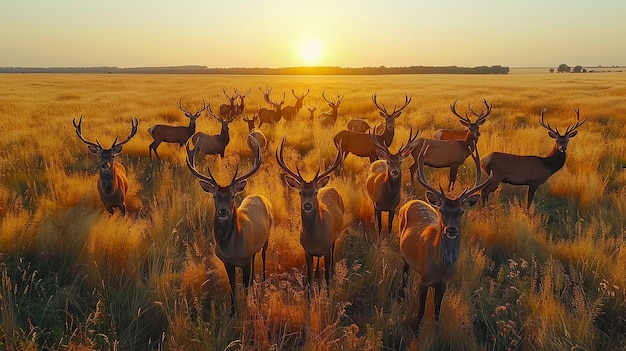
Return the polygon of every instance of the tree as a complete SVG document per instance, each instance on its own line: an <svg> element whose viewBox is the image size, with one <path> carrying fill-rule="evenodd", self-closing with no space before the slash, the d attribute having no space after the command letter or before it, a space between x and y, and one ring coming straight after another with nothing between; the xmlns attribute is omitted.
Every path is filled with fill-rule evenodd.
<svg viewBox="0 0 626 351"><path fill-rule="evenodd" d="M555 69L553 68L551 68L549 69L550 73L554 73Z"/></svg>
<svg viewBox="0 0 626 351"><path fill-rule="evenodd" d="M578 65L574 67L572 71L574 73L581 73L583 69L582 66Z"/></svg>
<svg viewBox="0 0 626 351"><path fill-rule="evenodd" d="M564 64L560 64L557 70L558 73L566 72L570 72L571 70L571 69L568 65Z"/></svg>

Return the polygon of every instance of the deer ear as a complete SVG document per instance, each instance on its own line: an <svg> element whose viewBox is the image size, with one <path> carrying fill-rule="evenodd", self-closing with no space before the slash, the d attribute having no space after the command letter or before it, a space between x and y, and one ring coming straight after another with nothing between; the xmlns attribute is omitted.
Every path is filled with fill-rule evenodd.
<svg viewBox="0 0 626 351"><path fill-rule="evenodd" d="M95 154L99 154L99 152L101 149L97 147L92 145L88 145L88 148L90 152Z"/></svg>
<svg viewBox="0 0 626 351"><path fill-rule="evenodd" d="M326 176L321 178L316 181L316 186L318 189L323 187L327 185L330 179L330 175L328 175Z"/></svg>
<svg viewBox="0 0 626 351"><path fill-rule="evenodd" d="M548 134L551 138L556 139L558 138L558 135L555 133L551 131L548 131Z"/></svg>
<svg viewBox="0 0 626 351"><path fill-rule="evenodd" d="M112 149L113 153L115 156L120 154L122 150L122 145L117 145L119 146L116 146Z"/></svg>
<svg viewBox="0 0 626 351"><path fill-rule="evenodd" d="M295 189L299 189L300 184L296 179L289 175L284 175L283 179L284 179L288 186L289 186Z"/></svg>
<svg viewBox="0 0 626 351"><path fill-rule="evenodd" d="M480 194L473 194L464 200L463 205L464 208L468 208L473 206L477 203L480 198Z"/></svg>
<svg viewBox="0 0 626 351"><path fill-rule="evenodd" d="M204 180L199 180L199 183L201 187L205 192L209 193L214 194L217 189L215 184L213 184Z"/></svg>
<svg viewBox="0 0 626 351"><path fill-rule="evenodd" d="M574 130L576 131L573 131L569 133L568 133L567 137L570 138L571 138L577 135L578 131Z"/></svg>
<svg viewBox="0 0 626 351"><path fill-rule="evenodd" d="M441 205L441 197L436 194L430 191L427 191L425 192L426 198L430 204L437 207Z"/></svg>
<svg viewBox="0 0 626 351"><path fill-rule="evenodd" d="M469 128L469 123L467 121L459 119L460 123L464 126L468 128Z"/></svg>
<svg viewBox="0 0 626 351"><path fill-rule="evenodd" d="M381 159L386 159L386 155L385 151L382 150L378 148L376 149L376 153L380 160Z"/></svg>
<svg viewBox="0 0 626 351"><path fill-rule="evenodd" d="M235 194L241 193L244 189L247 183L247 180L241 180L234 184L234 190Z"/></svg>
<svg viewBox="0 0 626 351"><path fill-rule="evenodd" d="M386 114L384 112L380 111L379 114L381 117L385 118L386 116Z"/></svg>

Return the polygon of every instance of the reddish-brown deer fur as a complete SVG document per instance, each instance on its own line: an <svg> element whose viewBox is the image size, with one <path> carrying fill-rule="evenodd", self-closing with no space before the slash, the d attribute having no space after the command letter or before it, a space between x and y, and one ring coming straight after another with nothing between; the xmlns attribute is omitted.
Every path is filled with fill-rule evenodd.
<svg viewBox="0 0 626 351"><path fill-rule="evenodd" d="M491 178L481 184L481 172L477 147L473 156L477 174L474 186L470 189L465 189L458 197L453 199L446 196L440 186L440 191L429 185L425 178L423 169L424 155L427 151L428 145L424 145L417 158L418 166L418 180L426 189L426 198L429 203L419 200L412 200L402 206L399 212L400 222L400 251L404 261L401 287L399 293L399 297L404 297L410 267L420 275L418 290L418 318L413 330L416 335L424 313L426 299L429 286L434 288L434 319L438 320L440 313L441 303L448 283L453 277L456 271L461 239L460 220L464 210L476 204L480 196L477 192L481 190Z"/></svg>
<svg viewBox="0 0 626 351"><path fill-rule="evenodd" d="M334 137L335 146L341 143L342 147L343 156L344 160L350 152L359 157L369 157L371 163L377 159L377 149L371 139L369 134L346 130L338 132ZM372 101L379 111L379 115L385 120L385 125L383 133L375 136L381 145L391 145L395 131L395 121L401 114L402 110L408 106L412 98L405 94L405 102L398 110L394 105L394 109L390 114L384 105L380 106L377 102L377 96L375 92L372 96Z"/></svg>
<svg viewBox="0 0 626 351"><path fill-rule="evenodd" d="M348 121L347 126L347 130L357 132L363 133L367 133L371 128L370 126L365 120L361 119L352 119Z"/></svg>
<svg viewBox="0 0 626 351"><path fill-rule="evenodd" d="M397 153L391 153L386 145L381 145L374 135L370 135L372 141L376 146L379 159L370 165L370 172L366 181L366 187L368 194L374 205L374 213L377 221L379 236L382 230L382 211L388 212L388 232L390 235L392 228L392 224L395 212L400 202L401 192L401 184L402 162L407 156L411 155L412 149L411 145L419 133L413 135L411 129L407 144L401 146Z"/></svg>
<svg viewBox="0 0 626 351"><path fill-rule="evenodd" d="M338 116L338 109L344 97L338 93L336 95L336 99L334 98L330 100L325 97L325 92L322 92L322 97L328 104L331 109L330 111L324 112L319 115L320 122L323 127L332 127L335 123Z"/></svg>
<svg viewBox="0 0 626 351"><path fill-rule="evenodd" d="M285 101L285 95L283 92L283 99L279 102L273 102L270 98L271 90L271 86L268 90L264 91L259 88L264 98L265 102L269 103L274 109L260 108L257 114L258 114L260 122L259 127L261 127L264 123L273 124L278 122L282 117L282 106Z"/></svg>
<svg viewBox="0 0 626 351"><path fill-rule="evenodd" d="M240 102L237 106L236 104L236 110L235 114L238 115L240 115L244 113L245 107L245 98L251 93L251 89L250 89L244 94L238 93L240 92L236 90L237 93L240 100Z"/></svg>
<svg viewBox="0 0 626 351"><path fill-rule="evenodd" d="M440 129L435 132L433 138L441 140L455 140L453 139L461 140L466 138L467 133L472 133L477 141L480 134L480 127L486 120L487 115L482 114L478 114L469 106L468 106L470 110L477 118L476 122L472 122L467 115L463 117L458 115L455 115L459 118L459 122L466 128L465 130L449 129ZM490 109L490 107L487 103L486 99L483 99L483 103Z"/></svg>
<svg viewBox="0 0 626 351"><path fill-rule="evenodd" d="M313 121L315 117L315 112L317 108L317 102L316 104L310 107L307 105L305 105L305 106L309 113L309 117L311 121Z"/></svg>
<svg viewBox="0 0 626 351"><path fill-rule="evenodd" d="M216 116L212 111L209 104L208 109L209 115L219 122L221 126L220 134L214 135L209 135L202 132L199 132L193 135L192 139L194 146L198 151L208 155L219 155L223 159L226 146L228 145L230 140L229 131L229 125L238 115L234 114L230 115L226 120ZM234 109L231 113L235 112Z"/></svg>
<svg viewBox="0 0 626 351"><path fill-rule="evenodd" d="M419 138L414 142L413 157L415 161L410 167L411 180L414 184L414 175L418 167L417 161L419 150L421 150L423 145L428 145L428 150L425 159L424 164L431 167L438 168L450 168L449 177L448 191L452 190L456 181L458 169L472 152L474 147L478 141L478 135L473 133L468 130L463 140L444 140ZM483 121L491 112L492 107L483 99L487 109L479 114L477 121ZM458 115L455 107L456 101L450 105L452 113L462 121L461 123L468 123L470 117Z"/></svg>
<svg viewBox="0 0 626 351"><path fill-rule="evenodd" d="M122 150L122 146L128 142L137 132L138 122L137 118L131 119L131 132L124 141L117 143L117 136L109 149L105 149L98 141L92 142L85 139L82 134L82 115L77 124L74 118L73 122L77 136L88 146L89 151L99 156L100 160L98 167L99 171L98 190L101 200L110 214L113 214L115 208L119 208L122 215L126 213L125 199L128 188L128 182L125 169L123 165L115 160L115 156L119 155Z"/></svg>
<svg viewBox="0 0 626 351"><path fill-rule="evenodd" d="M301 202L301 218L302 224L300 236L300 243L304 249L307 268L308 283L310 288L313 275L313 257L318 257L318 268L316 272L319 276L319 257L324 257L325 269L325 277L328 293L331 279L334 271L334 252L335 242L343 228L343 217L345 209L342 197L335 187L326 187L330 179L330 173L338 167L341 162L341 151L339 150L334 163L320 175L319 170L311 181L305 181L296 166L296 172L292 171L284 162L283 154L286 141L286 137L284 137L280 146L275 153L278 164L286 173L283 178L288 185L299 191Z"/></svg>
<svg viewBox="0 0 626 351"><path fill-rule="evenodd" d="M184 112L185 116L190 120L188 126L154 125L147 129L154 141L149 146L149 154L151 158L152 152L153 151L157 158L160 158L157 152L157 149L161 142L172 143L178 143L180 147L185 144L190 137L195 134L196 124L196 119L200 117L202 112L208 107L203 98L203 106L194 113L182 107L182 96L178 103L179 109Z"/></svg>
<svg viewBox="0 0 626 351"><path fill-rule="evenodd" d="M237 178L237 169L229 185L223 186L219 185L211 174L210 168L207 169L209 175L203 175L196 170L194 160L197 149L190 149L187 143L187 166L199 180L199 184L204 191L212 194L214 202L213 225L213 233L215 240L215 254L224 264L229 280L231 296L231 316L235 311L236 306L235 299L235 267L241 267L243 271L243 286L246 291L254 275L254 263L257 252L261 251L263 275L263 281L266 275L265 263L270 230L273 223L271 205L266 197L259 195L248 195L237 208L235 201L236 195L242 192L247 183L247 179L257 171L261 164L260 147L254 138L249 137L249 143L254 153L254 166L249 172Z"/></svg>
<svg viewBox="0 0 626 351"><path fill-rule="evenodd" d="M291 89L292 94L296 99L296 103L292 106L285 106L282 110L282 116L285 120L289 121L293 119L298 113L302 107L304 98L309 94L309 89L307 89L306 93L304 93L300 96L299 96L295 93L294 89Z"/></svg>
<svg viewBox="0 0 626 351"><path fill-rule="evenodd" d="M529 208L533 200L534 195L537 189L541 184L545 183L550 176L562 168L565 162L567 145L570 139L577 135L577 129L585 123L586 119L581 122L580 117L579 110L575 109L576 117L576 123L568 127L564 133L560 134L557 127L553 128L548 124L544 123L545 107L541 112L540 125L548 130L548 137L555 139L555 144L551 153L547 157L533 156L523 156L497 152L494 152L484 156L481 162L483 169L487 172L493 172L493 178L481 192L483 205L487 201L489 194L495 190L501 182L516 185L528 185L527 209Z"/></svg>
<svg viewBox="0 0 626 351"><path fill-rule="evenodd" d="M247 122L248 127L249 135L256 139L260 146L262 150L265 150L267 146L267 139L261 129L254 126L256 122L259 118L256 114L251 119L246 116L243 117L243 121Z"/></svg>
<svg viewBox="0 0 626 351"><path fill-rule="evenodd" d="M221 104L219 108L219 115L222 117L227 117L237 113L237 108L238 110L237 104L236 106L235 101L239 95L237 89L233 89L233 95L229 95L227 92L226 88L223 88L223 93L229 102L228 104Z"/></svg>

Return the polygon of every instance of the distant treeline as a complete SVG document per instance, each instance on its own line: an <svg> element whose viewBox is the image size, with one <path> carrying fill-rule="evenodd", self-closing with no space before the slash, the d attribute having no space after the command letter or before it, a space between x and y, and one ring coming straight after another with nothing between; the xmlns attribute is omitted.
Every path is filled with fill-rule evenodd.
<svg viewBox="0 0 626 351"><path fill-rule="evenodd" d="M330 66L312 67L262 68L209 68L205 66L191 66L145 67L128 68L108 67L53 67L49 68L33 67L0 67L0 73L91 73L114 74L220 74L243 75L373 75L396 74L509 74L509 67L497 66L462 67L454 66L447 66L443 67L433 66L389 67L376 67L347 68Z"/></svg>

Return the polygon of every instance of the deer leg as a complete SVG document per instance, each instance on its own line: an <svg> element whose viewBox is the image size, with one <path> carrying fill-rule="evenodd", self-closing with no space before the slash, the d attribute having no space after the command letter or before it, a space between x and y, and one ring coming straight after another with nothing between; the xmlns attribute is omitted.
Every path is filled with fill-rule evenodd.
<svg viewBox="0 0 626 351"><path fill-rule="evenodd" d="M268 246L269 238L265 243L262 249L262 254L261 252L262 260L263 277L263 281L267 280L266 279L266 251Z"/></svg>
<svg viewBox="0 0 626 351"><path fill-rule="evenodd" d="M538 188L539 184L529 184L528 192L527 205L527 209L528 211L530 207L533 200L534 196L535 193Z"/></svg>
<svg viewBox="0 0 626 351"><path fill-rule="evenodd" d="M307 280L309 287L311 289L313 272L312 273L313 267L313 255L309 253L305 253L305 257L307 268ZM318 270L319 268L319 257L318 259Z"/></svg>
<svg viewBox="0 0 626 351"><path fill-rule="evenodd" d="M489 182L483 189L481 192L481 199L483 207L487 202L489 197L490 193L496 190L498 186L500 181L499 180L495 180L492 178Z"/></svg>
<svg viewBox="0 0 626 351"><path fill-rule="evenodd" d="M231 300L230 315L231 317L235 315L235 311L236 307L235 302L235 266L233 265L228 264L224 263L225 268L228 276L230 286Z"/></svg>
<svg viewBox="0 0 626 351"><path fill-rule="evenodd" d="M154 141L149 145L149 155L151 159L152 157L152 152L154 149L154 153L159 160L160 158L160 157L157 152L157 149L160 144L160 142Z"/></svg>
<svg viewBox="0 0 626 351"><path fill-rule="evenodd" d="M439 320L441 305L443 297L447 287L447 283L441 283L439 284L434 286L434 317L435 321Z"/></svg>
<svg viewBox="0 0 626 351"><path fill-rule="evenodd" d="M382 231L382 212L375 204L374 206L375 216L377 221L378 229L378 230L379 237Z"/></svg>
<svg viewBox="0 0 626 351"><path fill-rule="evenodd" d="M425 284L421 283L419 284L418 293L419 297L418 304L418 317L416 325L413 331L413 332L417 336L419 327L424 315L425 309L425 305L429 286Z"/></svg>
<svg viewBox="0 0 626 351"><path fill-rule="evenodd" d="M321 273L320 272L320 264L321 256L317 256L316 259L316 266L314 274L315 279L316 278L320 278Z"/></svg>
<svg viewBox="0 0 626 351"><path fill-rule="evenodd" d="M332 250L330 254L328 254L324 255L325 263L325 277L326 285L327 297L330 297L330 282L332 275Z"/></svg>
<svg viewBox="0 0 626 351"><path fill-rule="evenodd" d="M414 176L416 171L418 167L417 165L417 161L415 159L414 162L409 168L411 180L411 184L414 185L415 183L415 181Z"/></svg>
<svg viewBox="0 0 626 351"><path fill-rule="evenodd" d="M392 229L393 220L395 215L395 211L394 210L390 210L389 212L388 210L388 235L391 235Z"/></svg>
<svg viewBox="0 0 626 351"><path fill-rule="evenodd" d="M448 191L452 191L454 189L454 185L456 181L458 172L458 166L452 166L450 167L449 180Z"/></svg>
<svg viewBox="0 0 626 351"><path fill-rule="evenodd" d="M122 215L125 215L126 213L126 207L124 203L122 203L119 207Z"/></svg>
<svg viewBox="0 0 626 351"><path fill-rule="evenodd" d="M403 266L403 271L400 289L399 288L398 294L398 298L400 299L404 299L405 297L405 291L407 283L409 272L409 265L408 265L405 260Z"/></svg>

